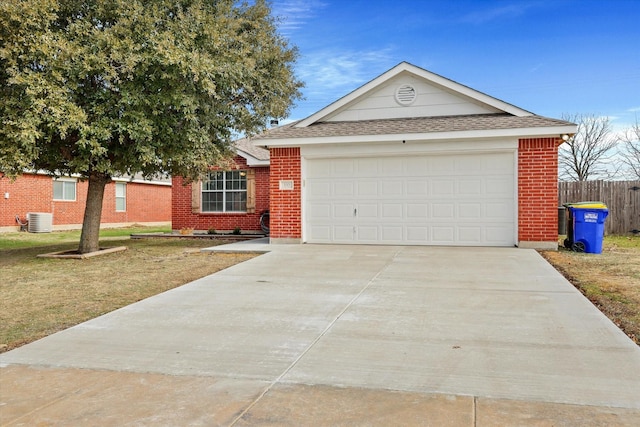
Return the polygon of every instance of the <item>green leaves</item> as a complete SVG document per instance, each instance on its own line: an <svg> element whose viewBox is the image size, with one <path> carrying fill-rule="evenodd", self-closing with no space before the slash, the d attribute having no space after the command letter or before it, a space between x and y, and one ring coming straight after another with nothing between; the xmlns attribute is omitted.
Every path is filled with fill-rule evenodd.
<svg viewBox="0 0 640 427"><path fill-rule="evenodd" d="M238 5L232 0L207 1L189 0L106 0L98 2L86 0L8 0L0 3L0 170L16 175L26 168L88 175L95 171L109 176L141 172L148 175L161 172L193 177L229 156L231 136L238 133L252 134L260 131L270 117L283 118L293 101L299 97L301 84L292 73L297 54L278 33L267 3L259 0L252 5Z"/></svg>

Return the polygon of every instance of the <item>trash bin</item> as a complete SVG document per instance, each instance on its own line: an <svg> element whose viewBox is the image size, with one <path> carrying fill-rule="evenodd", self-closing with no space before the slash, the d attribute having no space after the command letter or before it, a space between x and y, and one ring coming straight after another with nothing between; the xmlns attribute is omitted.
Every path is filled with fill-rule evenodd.
<svg viewBox="0 0 640 427"><path fill-rule="evenodd" d="M582 202L580 203L565 204L569 213L567 220L567 238L564 242L565 247L578 252L582 252L600 254L602 251L602 246L604 234L604 226L605 220L608 215L608 210L605 204L601 202Z"/></svg>
<svg viewBox="0 0 640 427"><path fill-rule="evenodd" d="M558 209L558 234L561 235L566 235L567 233L567 226L566 211L566 207L564 206L559 206Z"/></svg>

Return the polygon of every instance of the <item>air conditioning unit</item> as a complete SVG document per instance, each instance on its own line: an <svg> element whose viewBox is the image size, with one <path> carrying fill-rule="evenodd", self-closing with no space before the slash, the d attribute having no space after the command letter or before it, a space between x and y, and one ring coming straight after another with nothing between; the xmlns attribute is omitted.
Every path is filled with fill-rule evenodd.
<svg viewBox="0 0 640 427"><path fill-rule="evenodd" d="M34 233L52 232L52 213L27 213L28 223L28 231Z"/></svg>

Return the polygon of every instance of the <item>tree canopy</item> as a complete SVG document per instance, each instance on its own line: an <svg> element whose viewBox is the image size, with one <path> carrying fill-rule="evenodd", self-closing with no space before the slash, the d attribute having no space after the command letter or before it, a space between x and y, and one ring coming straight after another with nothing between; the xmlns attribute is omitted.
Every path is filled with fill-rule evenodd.
<svg viewBox="0 0 640 427"><path fill-rule="evenodd" d="M270 118L286 117L302 86L292 72L298 52L278 32L268 4L263 0L257 0L251 4L223 0L1 0L0 8L0 171L13 177L27 170L43 170L55 174L76 174L88 180L108 182L112 176L141 173L148 177L160 172L194 178L209 167L229 158L232 135L260 132Z"/></svg>

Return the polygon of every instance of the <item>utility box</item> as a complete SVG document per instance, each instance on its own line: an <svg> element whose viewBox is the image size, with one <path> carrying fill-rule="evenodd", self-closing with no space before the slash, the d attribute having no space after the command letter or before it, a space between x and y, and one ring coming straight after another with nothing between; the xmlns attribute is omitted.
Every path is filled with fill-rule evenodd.
<svg viewBox="0 0 640 427"><path fill-rule="evenodd" d="M28 231L33 233L37 233L52 232L52 213L27 213L28 225Z"/></svg>

